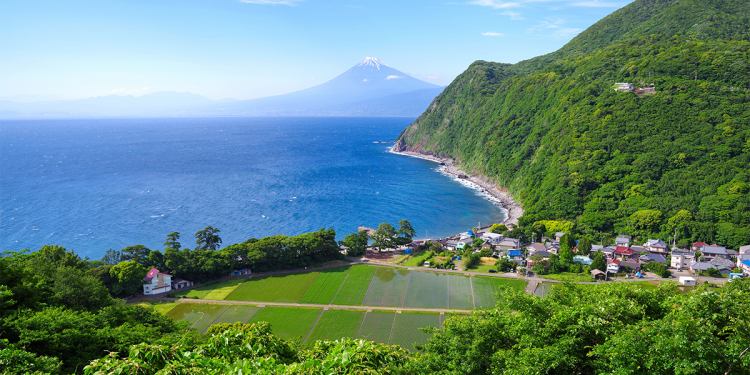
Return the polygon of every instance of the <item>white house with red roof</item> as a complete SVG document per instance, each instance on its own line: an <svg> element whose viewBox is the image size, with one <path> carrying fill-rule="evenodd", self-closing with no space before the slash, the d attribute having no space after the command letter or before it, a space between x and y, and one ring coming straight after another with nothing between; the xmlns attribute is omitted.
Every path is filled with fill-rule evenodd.
<svg viewBox="0 0 750 375"><path fill-rule="evenodd" d="M165 293L172 291L172 276L168 274L160 272L157 268L151 268L148 272L144 278L143 283L143 291L144 295L153 295Z"/></svg>

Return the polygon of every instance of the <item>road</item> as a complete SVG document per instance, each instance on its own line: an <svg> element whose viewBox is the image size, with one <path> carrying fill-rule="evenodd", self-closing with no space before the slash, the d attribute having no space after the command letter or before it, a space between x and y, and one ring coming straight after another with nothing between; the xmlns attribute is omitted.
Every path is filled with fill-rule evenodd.
<svg viewBox="0 0 750 375"><path fill-rule="evenodd" d="M181 303L202 304L235 305L247 305L259 307L284 307L307 308L314 308L328 310L372 311L409 312L446 313L460 313L467 314L472 312L472 309L429 308L399 307L375 306L347 305L320 304L304 303L271 302L261 301L245 301L223 300L189 299L191 298L172 298L164 297L159 299L160 301Z"/></svg>

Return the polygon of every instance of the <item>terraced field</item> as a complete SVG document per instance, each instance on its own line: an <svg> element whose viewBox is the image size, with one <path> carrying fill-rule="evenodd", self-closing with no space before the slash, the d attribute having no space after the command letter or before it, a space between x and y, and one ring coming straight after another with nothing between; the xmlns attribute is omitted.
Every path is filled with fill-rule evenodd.
<svg viewBox="0 0 750 375"><path fill-rule="evenodd" d="M469 310L475 308L494 306L497 291L505 286L522 291L527 283L523 280L476 276L469 277L462 274L445 273L399 268L364 265L363 264L329 270L253 279L240 282L236 281L208 285L178 295L192 298L239 301L255 301L343 305L358 305L378 307L395 307Z"/></svg>
<svg viewBox="0 0 750 375"><path fill-rule="evenodd" d="M270 323L275 334L287 339L298 341L304 344L321 339L337 339L343 337L366 338L377 342L398 344L410 349L426 341L428 334L422 331L422 327L439 327L442 321L442 315L429 313L370 311L356 311L314 308L280 307L259 307L243 305L203 304L184 302L175 305L166 315L178 320L184 320L190 323L192 328L204 333L213 324L223 322L247 322L266 321Z"/></svg>

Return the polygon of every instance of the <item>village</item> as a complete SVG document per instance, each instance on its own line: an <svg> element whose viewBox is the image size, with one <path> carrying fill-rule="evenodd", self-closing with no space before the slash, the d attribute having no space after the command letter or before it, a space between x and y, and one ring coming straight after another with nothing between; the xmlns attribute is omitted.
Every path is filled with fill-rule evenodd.
<svg viewBox="0 0 750 375"><path fill-rule="evenodd" d="M699 277L728 281L738 278L750 277L750 245L741 246L738 250L732 250L720 245L694 241L688 249L671 246L661 239L649 239L643 244L635 243L630 235L618 235L612 244L590 244L590 249L579 249L579 241L575 241L572 250L573 255L572 260L579 272L590 274L590 281L626 279L654 279L673 278L685 286L695 286ZM466 258L465 249L471 249L470 253L489 255L498 263L511 261L513 266L505 270L485 267L486 272L493 273L507 271L512 268L519 277L543 277L555 278L554 270L539 274L533 271L541 268L533 266L560 256L561 243L566 236L566 232L556 232L553 237L544 236L541 240L523 244L520 239L508 237L491 231L491 226L471 230L445 238L434 240L415 240L409 245L392 251L413 254L417 249L440 248L452 253L463 253ZM598 253L604 261L604 265L594 265ZM433 263L426 261L419 266L426 267L436 267ZM453 260L460 260L462 256L453 256ZM586 276L577 278L584 281Z"/></svg>

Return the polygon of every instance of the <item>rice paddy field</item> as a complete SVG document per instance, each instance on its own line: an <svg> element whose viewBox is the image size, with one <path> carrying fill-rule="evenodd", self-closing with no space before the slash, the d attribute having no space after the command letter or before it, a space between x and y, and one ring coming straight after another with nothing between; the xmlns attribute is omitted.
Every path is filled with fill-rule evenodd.
<svg viewBox="0 0 750 375"><path fill-rule="evenodd" d="M204 333L210 325L221 322L245 322L268 321L278 336L305 344L321 339L335 339L343 337L364 338L384 343L398 344L410 349L426 341L428 334L420 328L439 327L447 314L494 306L499 291L505 288L524 290L527 281L492 277L472 276L456 273L435 272L394 267L367 265L354 265L345 267L312 272L263 277L208 284L176 295L187 298L178 303L159 307L160 311L175 319L187 321L191 327ZM225 302L207 303L190 302L189 298L220 301ZM302 306L280 306L273 303L288 304L307 304Z"/></svg>
<svg viewBox="0 0 750 375"><path fill-rule="evenodd" d="M429 335L420 328L440 326L444 316L436 313L381 311L359 311L313 308L283 307L259 307L244 305L204 304L185 302L174 305L166 314L174 319L187 321L191 327L203 333L213 324L224 322L249 322L266 321L270 323L275 334L286 339L297 341L303 344L310 343L322 339L336 339L344 337L363 338L384 343L398 344L412 350L418 345L424 343Z"/></svg>
<svg viewBox="0 0 750 375"><path fill-rule="evenodd" d="M333 305L345 305L383 307L397 307L470 310L475 308L490 307L494 305L497 292L503 288L523 290L527 282L523 280L476 276L469 277L462 274L456 274L367 265L355 265L346 267L320 271L210 284L176 295L181 297L216 300L299 303Z"/></svg>

